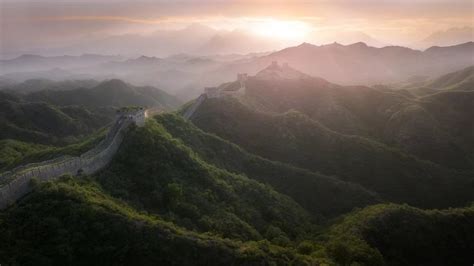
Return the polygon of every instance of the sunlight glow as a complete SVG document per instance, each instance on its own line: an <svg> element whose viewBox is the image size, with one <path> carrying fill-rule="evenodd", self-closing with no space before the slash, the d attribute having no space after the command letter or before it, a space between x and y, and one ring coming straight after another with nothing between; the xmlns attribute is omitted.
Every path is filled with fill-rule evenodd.
<svg viewBox="0 0 474 266"><path fill-rule="evenodd" d="M251 29L255 34L262 36L269 37L286 40L293 40L304 39L311 30L310 26L303 22L299 21L288 21L282 20L268 19L268 20L257 22L255 22Z"/></svg>

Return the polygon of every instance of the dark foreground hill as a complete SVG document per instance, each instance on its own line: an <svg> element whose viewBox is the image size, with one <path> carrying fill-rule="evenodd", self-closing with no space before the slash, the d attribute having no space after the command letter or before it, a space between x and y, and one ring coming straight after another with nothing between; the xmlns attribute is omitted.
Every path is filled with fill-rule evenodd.
<svg viewBox="0 0 474 266"><path fill-rule="evenodd" d="M242 242L228 239L224 239L211 235L198 234L179 227L156 216L137 211L121 201L109 196L95 184L90 182L78 182L70 179L53 183L43 184L21 204L1 214L0 219L0 234L2 238L0 245L0 258L5 264L22 265L33 263L40 265L176 265L207 265L212 264L229 265L233 264L252 265L259 265L267 263L287 264L293 262L301 263L312 261L293 251L264 242Z"/></svg>
<svg viewBox="0 0 474 266"><path fill-rule="evenodd" d="M375 205L347 215L341 222L333 226L328 233L329 238L327 246L328 252L339 265L351 265L355 260L361 265L381 265L380 256L389 265L469 265L474 259L472 252L474 248L474 206L459 209L437 210L431 210L425 211L404 205L387 204L389 205Z"/></svg>
<svg viewBox="0 0 474 266"><path fill-rule="evenodd" d="M0 260L7 264L74 265L211 265L350 265L417 264L431 253L429 261L438 266L452 255L455 263L468 261L472 232L472 208L455 209L444 211L424 211L414 208L395 205L378 205L355 211L342 219L336 219L331 224L322 223L317 210L324 204L348 204L336 199L325 201L331 194L322 192L326 189L341 198L347 195L356 201L358 194L370 201L361 204L371 203L371 194L358 186L255 156L215 136L206 134L180 118L172 115L161 115L142 128L131 128L117 156L106 170L93 177L64 178L60 180L36 185L33 192L17 204L0 212ZM304 203L293 191L291 183L299 190L304 183L318 191L313 199L307 194L309 201L317 199L321 202L316 209ZM427 239L448 248L437 250L421 241L412 241L413 231L421 239ZM412 255L415 249L421 256Z"/></svg>

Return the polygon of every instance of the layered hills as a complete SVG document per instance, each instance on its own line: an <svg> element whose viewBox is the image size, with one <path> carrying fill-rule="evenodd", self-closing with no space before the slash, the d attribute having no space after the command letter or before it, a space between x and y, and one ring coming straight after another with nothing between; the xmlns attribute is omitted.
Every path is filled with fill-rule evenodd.
<svg viewBox="0 0 474 266"><path fill-rule="evenodd" d="M141 128L132 127L116 157L108 168L94 176L79 179L68 177L52 182L36 184L33 192L14 206L2 212L0 216L0 259L9 263L23 263L35 261L47 264L95 264L112 263L118 265L142 264L149 265L158 263L203 265L218 264L258 265L272 263L278 265L299 264L303 265L320 264L336 265L356 263L363 265L396 265L400 263L417 263L430 254L430 261L435 265L441 265L453 255L460 264L471 259L468 252L472 227L472 211L470 207L440 211L425 211L411 207L391 204L383 204L355 210L340 219L326 220L322 213L336 215L349 209L351 204L361 207L380 202L376 195L358 185L252 155L238 146L216 136L204 132L177 115L161 114ZM411 241L409 247L404 244L415 230L420 239L431 239L445 248L436 252L422 241ZM345 207L334 212L330 212L332 205ZM312 188L305 192L305 185ZM430 224L429 230L421 230ZM414 248L420 256L413 254Z"/></svg>
<svg viewBox="0 0 474 266"><path fill-rule="evenodd" d="M167 110L177 107L179 103L177 99L153 87L135 87L118 80L112 80L99 83L95 81L71 81L57 82L42 80L30 80L30 81L5 88L0 91L0 169L7 169L22 163L51 159L55 156L67 154L76 155L86 151L99 141L103 136L106 128L115 119L117 108L136 105Z"/></svg>
<svg viewBox="0 0 474 266"><path fill-rule="evenodd" d="M408 90L399 90L383 89L361 86L343 86L332 83L320 78L311 77L302 73L295 74L296 70L291 67L271 65L246 81L246 96L241 102L252 110L266 113L281 114L292 110L296 110L332 130L343 134L360 136L402 149L406 153L450 167L462 169L471 169L473 165L472 156L472 133L473 122L467 118L472 111L472 102L474 95L469 91L445 90L439 94L423 97L417 97ZM449 74L468 81L469 68L456 73ZM221 116L227 111L211 110L212 115ZM234 114L230 114L225 117L233 121ZM235 120L240 121L237 114ZM438 80L445 79L443 75ZM217 124L217 119L211 120ZM458 83L464 81L451 81Z"/></svg>
<svg viewBox="0 0 474 266"><path fill-rule="evenodd" d="M348 45L344 45L336 43L324 45L315 45L307 43L277 51L268 55L225 66L219 70L221 74L245 72L254 75L274 61L285 62L298 69L310 75L323 77L333 82L346 85L352 85L356 84L369 85L380 83L396 82L408 79L413 76L422 75L431 77L458 70L472 65L472 55L474 51L474 43L470 42L446 47L432 47L423 51L397 46L389 46L381 48L372 47L360 42Z"/></svg>
<svg viewBox="0 0 474 266"><path fill-rule="evenodd" d="M455 91L419 98L392 91L365 87L346 87L330 83L318 78L288 78L283 74L268 76L267 72L285 72L294 73L294 69L290 70L272 65L246 82L246 96L239 99L231 98L209 99L202 104L193 117L193 122L200 128L230 141L251 152L272 160L288 163L303 168L329 175L335 175L347 181L359 184L378 193L388 201L403 202L422 207L445 207L470 202L472 189L472 132L473 123L468 118L472 112L472 93L463 91Z"/></svg>
<svg viewBox="0 0 474 266"><path fill-rule="evenodd" d="M285 62L310 75L323 77L332 82L345 85L370 85L400 82L419 76L430 78L471 66L474 46L472 42L466 42L444 47L434 46L424 50L417 50L398 46L374 47L361 42L344 45L337 43L318 45L305 43L276 51L270 49L268 52L242 55L209 55L181 54L167 57L139 56L132 58L125 58L110 56L87 56L95 59L86 60L86 56L45 57L30 55L21 56L15 59L0 61L1 70L0 83L13 83L33 79L48 78L55 81L78 79L88 79L105 80L116 78L142 86L157 86L170 93L179 95L184 100L189 100L199 95L200 88L217 85L235 79L236 73L246 73L254 75L274 61ZM216 37L215 43L225 43L221 51L226 51L227 44L242 46L242 42L234 40L243 38L240 34L230 34L231 38ZM152 55L141 49L136 49L147 55ZM138 45L150 45L147 41ZM196 48L194 41L185 45L193 44ZM195 34L189 31L188 36ZM201 31L198 27L197 32Z"/></svg>
<svg viewBox="0 0 474 266"><path fill-rule="evenodd" d="M450 87L468 80L469 69L426 81L440 84L435 93L419 96L410 88L343 86L301 72L290 66L275 63L245 80L244 94L230 96L229 90L242 89L240 81L226 83L216 88L224 93L200 97L199 105L186 104L177 112L162 113L148 119L143 127L130 126L118 151L109 165L93 175L66 176L49 182L40 182L33 177L31 193L0 213L0 261L10 264L27 264L32 261L39 264L72 265L94 264L135 265L205 265L214 264L237 265L438 265L471 263L474 231L472 206L474 186L472 122L473 102L472 91ZM94 118L112 119L113 111L121 105L146 105L168 110L178 104L173 97L152 88L132 86L117 79L86 88L43 90L21 93L9 90L0 92L7 108L4 114L9 123L23 129L45 132L45 142L27 143L18 138L19 133L12 133L11 139L0 140L0 169L6 170L19 164L48 159L65 154L78 154L92 148L103 138L105 130L99 130L106 122L93 124ZM189 121L181 116L191 105L196 108ZM85 127L83 134L78 128L68 132L67 124ZM31 111L28 107L42 105L41 112ZM62 142L51 142L55 133ZM64 140L76 135L74 142Z"/></svg>

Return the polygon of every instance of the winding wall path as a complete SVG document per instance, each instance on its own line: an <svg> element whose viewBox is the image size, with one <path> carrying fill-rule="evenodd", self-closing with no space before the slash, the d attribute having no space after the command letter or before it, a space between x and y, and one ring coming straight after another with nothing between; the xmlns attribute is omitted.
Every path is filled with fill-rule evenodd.
<svg viewBox="0 0 474 266"><path fill-rule="evenodd" d="M131 124L136 124L141 127L144 123L145 111L141 111L134 114L119 116L105 138L94 148L79 156L62 156L51 160L20 166L10 171L0 174L0 209L6 208L31 191L31 179L36 178L41 181L53 180L65 174L77 175L81 173L88 175L94 173L103 168L110 162L117 151L124 137L126 131Z"/></svg>
<svg viewBox="0 0 474 266"><path fill-rule="evenodd" d="M184 118L188 120L189 120L201 104L207 99L207 95L205 94L201 94L195 102L187 109L183 115Z"/></svg>
<svg viewBox="0 0 474 266"><path fill-rule="evenodd" d="M160 112L162 110L156 109L148 109L131 114L126 114L119 117L116 121L104 140L100 142L97 146L85 153L79 156L62 156L51 160L20 166L10 171L5 172L0 175L0 209L6 208L31 191L31 182L32 178L36 178L40 181L44 181L53 180L63 175L68 174L74 175L83 174L90 175L105 167L110 162L117 151L124 137L126 129L133 123L139 126L143 126L146 117ZM208 98L207 94L203 92L197 99L183 114L184 118L189 120L202 103ZM238 80L240 83L240 89L245 90L245 82L247 79L247 74L238 74Z"/></svg>

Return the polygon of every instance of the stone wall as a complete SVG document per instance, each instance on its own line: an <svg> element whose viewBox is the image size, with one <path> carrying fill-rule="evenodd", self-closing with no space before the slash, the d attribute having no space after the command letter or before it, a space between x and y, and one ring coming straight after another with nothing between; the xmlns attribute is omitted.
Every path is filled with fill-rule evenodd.
<svg viewBox="0 0 474 266"><path fill-rule="evenodd" d="M10 171L3 173L0 177L0 209L4 209L15 202L26 194L31 191L31 179L36 178L40 181L44 181L53 180L65 174L77 175L82 173L88 175L92 174L103 168L110 162L117 151L129 126L134 123L138 126L144 125L145 121L145 111L143 110L131 115L119 116L116 121L105 138L97 146L85 153L79 156L63 156L50 160L37 163L33 163L18 167Z"/></svg>
<svg viewBox="0 0 474 266"><path fill-rule="evenodd" d="M205 99L210 98L217 98L227 96L236 96L245 94L246 87L245 84L249 76L245 73L237 74L237 80L241 87L237 90L230 91L220 90L216 87L206 87L203 94L201 94L199 98L187 109L183 115L185 119L190 119L197 109L202 103Z"/></svg>
<svg viewBox="0 0 474 266"><path fill-rule="evenodd" d="M195 102L185 111L184 115L183 115L185 119L190 119L194 113L197 109L207 97L207 95L205 94L201 94Z"/></svg>

